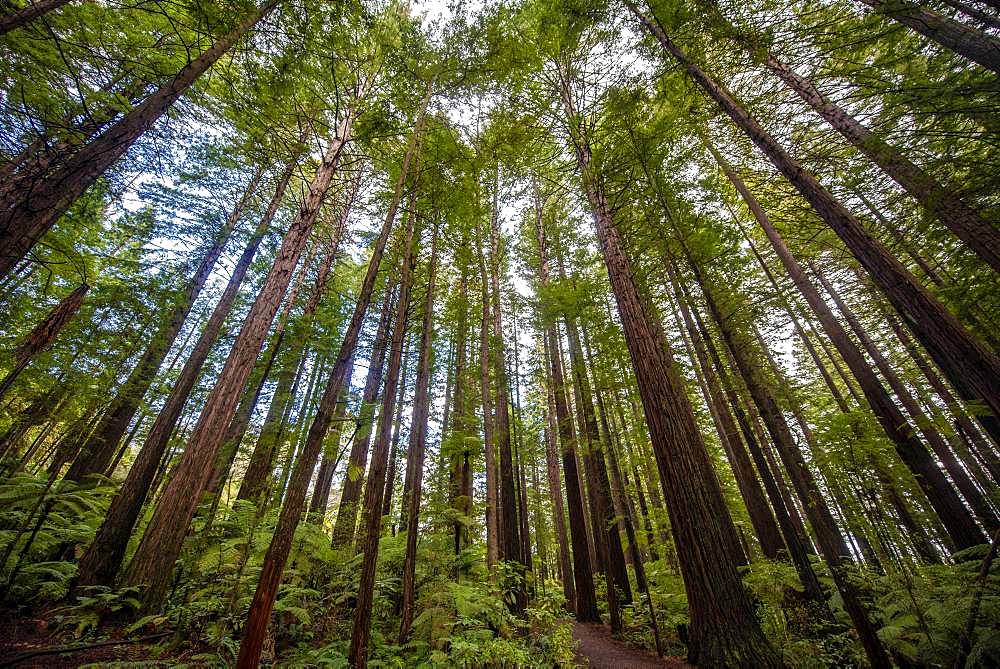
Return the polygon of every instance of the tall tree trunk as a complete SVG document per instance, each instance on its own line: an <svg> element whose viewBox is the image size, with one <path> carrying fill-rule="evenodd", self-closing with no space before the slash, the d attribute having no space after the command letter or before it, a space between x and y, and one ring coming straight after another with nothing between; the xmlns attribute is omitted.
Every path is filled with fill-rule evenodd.
<svg viewBox="0 0 1000 669"><path fill-rule="evenodd" d="M547 407L545 412L544 435L546 454L546 469L549 492L552 508L553 520L559 552L559 560L564 596L570 612L575 610L576 592L567 533L561 480L559 469L555 399L551 383L546 383ZM551 360L549 349L548 331L543 330L543 347L546 360Z"/></svg>
<svg viewBox="0 0 1000 669"><path fill-rule="evenodd" d="M7 392L19 375L37 355L49 348L62 329L73 317L79 309L90 287L87 283L83 282L60 301L17 347L14 354L14 365L0 382L0 399Z"/></svg>
<svg viewBox="0 0 1000 669"><path fill-rule="evenodd" d="M410 215L403 248L399 296L397 304L385 385L383 393L377 433L365 489L362 511L361 535L363 556L348 659L350 666L354 669L366 667L374 593L375 577L382 520L393 416L401 373L403 344L406 333L407 312L413 280L416 216Z"/></svg>
<svg viewBox="0 0 1000 669"><path fill-rule="evenodd" d="M705 382L706 402L717 418L718 433L747 509L750 520L765 557L773 560L787 548L764 492L758 480L749 455L742 441L737 427L727 406L718 378L709 362L704 342L695 330L679 287L675 280L674 289L677 302L685 312L683 322L675 310L674 317L676 322L684 324L685 328L682 332L685 345L693 348L692 360L700 369Z"/></svg>
<svg viewBox="0 0 1000 669"><path fill-rule="evenodd" d="M796 490L802 501L824 558L830 569L847 611L859 636L869 660L874 667L891 667L890 662L860 597L860 593L847 572L851 565L850 552L825 500L794 439L775 398L763 378L762 371L751 359L746 340L739 337L732 322L724 316L716 298L706 282L700 268L689 254L688 259L713 318L727 345L768 430Z"/></svg>
<svg viewBox="0 0 1000 669"><path fill-rule="evenodd" d="M728 92L691 61L666 34L656 21L641 13L632 2L627 5L646 28L736 123L813 207L867 271L955 387L964 401L983 401L994 415L1000 416L1000 361L971 335L939 301L928 293L916 280L861 224L818 180L787 153Z"/></svg>
<svg viewBox="0 0 1000 669"><path fill-rule="evenodd" d="M145 441L120 490L113 500L93 542L80 561L78 585L108 585L112 584L124 558L126 548L171 435L206 360L230 312L254 257L279 205L297 161L292 158L279 179L275 192L268 209L236 264L227 285L178 377L164 405L150 429Z"/></svg>
<svg viewBox="0 0 1000 669"><path fill-rule="evenodd" d="M82 449L65 476L69 480L78 481L88 475L104 472L115 453L123 436L154 380L167 354L172 347L194 303L202 291L226 244L241 217L245 207L256 190L264 170L258 169L243 195L228 217L220 232L202 257L196 270L161 323L160 327L99 424L91 438L82 444Z"/></svg>
<svg viewBox="0 0 1000 669"><path fill-rule="evenodd" d="M146 584L145 601L146 609L156 609L161 604L187 529L209 477L225 436L223 427L231 421L240 395L252 370L255 361L317 217L325 194L338 167L342 150L349 139L355 112L349 106L327 147L298 213L285 236L272 267L247 317L215 386L209 395L183 455L154 512L144 536L128 569L127 582L132 585Z"/></svg>
<svg viewBox="0 0 1000 669"><path fill-rule="evenodd" d="M948 18L938 13L904 0L859 0L878 12L910 28L916 32L946 48L1000 75L1000 40L991 35Z"/></svg>
<svg viewBox="0 0 1000 669"><path fill-rule="evenodd" d="M499 556L499 541L498 494L496 482L495 445L495 414L491 397L490 363L491 359L490 332L491 317L488 279L481 231L477 231L477 249L479 258L482 308L479 351L481 407L482 411L486 476L486 506L485 511L487 535L487 566L491 569L496 563Z"/></svg>
<svg viewBox="0 0 1000 669"><path fill-rule="evenodd" d="M557 341L559 336L557 324L554 320L545 325L549 378L548 391L553 397L554 412L561 450L573 561L572 570L564 569L564 579L572 572L575 587L574 610L577 622L600 622L596 598L587 532L587 526L576 456L576 443L572 426L572 419L567 404L562 362ZM536 196L536 232L540 253L539 278L542 286L547 287L550 281L549 262L541 205Z"/></svg>
<svg viewBox="0 0 1000 669"><path fill-rule="evenodd" d="M278 6L282 0L268 0L261 7L243 18L232 30L217 39L212 46L180 70L176 76L168 78L158 89L98 137L82 148L58 169L43 179L28 184L3 203L0 209L0 277L4 276L25 257L38 241L85 191L109 168L186 92L188 88L237 42Z"/></svg>
<svg viewBox="0 0 1000 669"><path fill-rule="evenodd" d="M362 488L363 479L366 467L378 392L381 385L392 314L394 310L394 286L389 281L386 286L379 322L372 344L367 373L346 470L332 540L334 546L353 545L357 521L357 504Z"/></svg>
<svg viewBox="0 0 1000 669"><path fill-rule="evenodd" d="M409 637L413 619L415 570L421 492L431 397L430 390L432 367L433 312L438 240L438 228L436 224L432 234L430 259L428 265L428 279L424 307L421 338L417 367L407 461L407 475L410 480L409 493L402 498L402 506L407 511L406 533L406 546L403 565L401 617L398 641L402 645Z"/></svg>
<svg viewBox="0 0 1000 669"><path fill-rule="evenodd" d="M53 11L69 3L71 0L35 0L23 8L11 11L0 16L0 36L21 27L33 21L49 12Z"/></svg>
<svg viewBox="0 0 1000 669"><path fill-rule="evenodd" d="M776 75L808 105L856 148L878 166L926 209L932 213L976 254L996 271L1000 272L1000 230L959 197L954 189L948 188L910 160L897 148L884 141L844 109L824 96L809 79L798 74L773 53L768 53L764 62L765 66ZM752 47L745 35L738 38L752 54ZM1000 63L1000 42L997 42L997 56Z"/></svg>
<svg viewBox="0 0 1000 669"><path fill-rule="evenodd" d="M513 590L514 596L510 604L514 612L521 613L527 605L527 595L524 586L526 560L522 554L516 485L516 474L513 463L508 395L510 382L507 373L500 287L500 252L499 212L497 196L500 185L499 171L494 184L493 205L491 210L489 256L492 311L492 347L494 367L495 411L494 436L498 458L495 464L494 478L498 489L498 499L499 559L506 561L509 567L516 570Z"/></svg>
<svg viewBox="0 0 1000 669"><path fill-rule="evenodd" d="M385 248L395 220L398 204L412 157L415 151L432 90L429 84L423 103L423 110L414 129L395 185L393 201L375 243L359 293L357 302L335 362L328 379L289 483L284 504L265 556L260 577L251 605L237 663L238 669L253 669L258 665L280 580L291 549L292 541L304 507L308 486L332 419L346 382L347 369L355 353L360 332L372 297ZM366 89L374 82L368 81Z"/></svg>
<svg viewBox="0 0 1000 669"><path fill-rule="evenodd" d="M815 286L811 283L764 211L760 204L728 163L712 147L708 145L724 173L739 193L770 241L772 246L795 285L819 320L824 331L859 383L869 405L902 461L912 473L946 527L957 547L963 548L982 543L985 538L965 509L956 493L936 464L924 444L914 436L913 429L892 400L859 350L833 315Z"/></svg>
<svg viewBox="0 0 1000 669"><path fill-rule="evenodd" d="M466 404L466 363L468 343L468 326L469 234L467 228L463 233L461 249L456 249L461 269L457 296L458 304L454 374L454 388L452 400L450 441L457 450L451 454L451 504L457 517L453 525L455 555L459 554L469 543L468 523L471 519L471 478L470 459L471 453L468 443L469 419Z"/></svg>
<svg viewBox="0 0 1000 669"><path fill-rule="evenodd" d="M924 412L888 362L872 341L856 316L818 268L810 262L810 269L830 296L887 382L899 401L910 415L927 442L941 461L953 481L988 531L992 533L999 525L996 515L983 495L971 480ZM937 512L959 549L986 543L987 537L971 518L955 493L951 491L955 506L952 513L965 520L965 533L957 536L955 531L951 529L955 524L955 518ZM942 474L938 470L937 475L946 483ZM934 499L929 497L935 508Z"/></svg>

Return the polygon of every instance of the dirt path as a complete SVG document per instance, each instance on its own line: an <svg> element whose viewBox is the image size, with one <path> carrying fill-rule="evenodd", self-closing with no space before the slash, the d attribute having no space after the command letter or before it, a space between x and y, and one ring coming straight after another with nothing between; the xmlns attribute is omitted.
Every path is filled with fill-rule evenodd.
<svg viewBox="0 0 1000 669"><path fill-rule="evenodd" d="M573 628L573 638L579 642L577 653L578 661L592 669L682 669L691 666L676 658L657 658L655 654L631 647L613 638L605 625L576 623Z"/></svg>

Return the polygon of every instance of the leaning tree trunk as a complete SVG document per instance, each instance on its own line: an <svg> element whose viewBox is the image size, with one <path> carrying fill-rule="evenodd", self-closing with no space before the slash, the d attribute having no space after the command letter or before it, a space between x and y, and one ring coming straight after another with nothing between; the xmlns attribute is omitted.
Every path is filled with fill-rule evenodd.
<svg viewBox="0 0 1000 669"><path fill-rule="evenodd" d="M918 5L902 0L860 0L876 11L910 28L916 32L946 48L1000 75L1000 40L989 34L948 18Z"/></svg>
<svg viewBox="0 0 1000 669"><path fill-rule="evenodd" d="M708 286L701 269L689 252L688 259L711 314L761 415L796 490L802 501L824 558L828 566L870 662L875 667L890 667L891 663L861 600L859 592L847 573L851 563L850 552L829 508L788 427L781 409L762 376L762 372L752 359L745 339L739 336L731 320L724 316L713 291Z"/></svg>
<svg viewBox="0 0 1000 669"><path fill-rule="evenodd" d="M349 107L327 147L298 213L287 232L271 269L247 317L215 386L209 395L183 455L154 512L147 529L128 570L127 582L132 585L147 584L145 607L156 610L162 602L186 533L225 436L224 428L232 419L236 406L291 277L317 217L325 194L338 167L342 151L349 138L354 116Z"/></svg>
<svg viewBox="0 0 1000 669"><path fill-rule="evenodd" d="M148 434L144 443L121 488L115 497L94 540L80 561L78 585L111 585L123 561L126 548L171 435L206 360L230 312L259 246L279 206L296 164L294 158L287 165L279 180L273 197L265 214L235 266L225 289Z"/></svg>
<svg viewBox="0 0 1000 669"><path fill-rule="evenodd" d="M813 274L831 297L853 331L900 402L909 414L955 484L986 528L991 534L998 526L997 517L983 495L969 477L930 420L877 347L873 343L854 313L846 304L828 280L814 265L809 264ZM966 534L955 537L952 528L955 524L955 518L938 514L959 549L981 544L987 542L987 535L980 530L952 490L956 506L952 511L965 520ZM948 483L943 474L938 471L942 485Z"/></svg>
<svg viewBox="0 0 1000 669"><path fill-rule="evenodd" d="M17 347L14 354L14 365L0 382L0 399L7 392L22 371L28 366L35 356L49 348L62 329L78 311L91 286L84 282L60 301Z"/></svg>
<svg viewBox="0 0 1000 669"><path fill-rule="evenodd" d="M213 45L161 85L158 89L97 138L81 149L60 168L45 178L26 185L25 189L16 193L0 212L0 277L5 276L34 246L84 192L109 168L187 91L189 87L237 42L280 4L281 0L267 0L263 6L244 18L229 32L220 37Z"/></svg>
<svg viewBox="0 0 1000 669"><path fill-rule="evenodd" d="M25 7L21 9L15 10L0 16L0 35L3 35L11 31L21 27L35 20L49 12L53 11L69 3L71 0L38 0L31 2Z"/></svg>
<svg viewBox="0 0 1000 669"><path fill-rule="evenodd" d="M670 351L666 336L641 294L612 215L612 207L591 164L591 150L585 128L570 92L571 68L560 66L560 95L566 119L571 120L570 135L583 188L588 201L628 347L667 504L689 607L689 661L694 664L713 664L742 667L777 667L783 664L759 626L737 570L736 558L729 549L737 543L735 530L692 409Z"/></svg>
<svg viewBox="0 0 1000 669"><path fill-rule="evenodd" d="M806 199L867 271L955 387L964 401L983 401L993 414L1000 416L1000 360L973 337L940 302L926 291L916 280L861 224L818 180L787 153L727 91L704 72L671 40L655 20L641 13L632 2L627 5L644 26L685 69L688 73L721 107Z"/></svg>
<svg viewBox="0 0 1000 669"><path fill-rule="evenodd" d="M381 385L392 314L394 310L394 286L387 283L377 330L372 345L365 385L363 391L341 494L332 542L334 546L346 546L354 543L357 520L357 504L362 488L363 478L366 467L378 392Z"/></svg>
<svg viewBox="0 0 1000 669"><path fill-rule="evenodd" d="M78 481L86 476L105 471L118 448L122 438L154 380L167 354L172 347L191 309L204 287L237 223L263 175L263 169L258 169L217 236L201 259L195 272L164 319L138 363L124 384L92 436L81 445L81 450L65 476L67 480Z"/></svg>
<svg viewBox="0 0 1000 669"><path fill-rule="evenodd" d="M877 136L867 127L821 93L810 80L795 73L793 69L772 54L768 54L765 64L773 72L807 104L856 148L876 164L911 196L936 217L996 272L1000 272L1000 228L988 221L957 195L955 189L946 187L906 157L900 150ZM1000 59L1000 42L997 43L997 54Z"/></svg>
<svg viewBox="0 0 1000 669"><path fill-rule="evenodd" d="M951 485L937 466L926 447L914 434L913 430L847 333L834 316L817 289L809 280L766 214L760 204L728 163L709 145L710 150L729 180L738 191L766 235L793 282L819 320L824 331L858 382L872 410L902 461L912 473L944 524L956 545L961 549L984 542L985 537L967 512Z"/></svg>
<svg viewBox="0 0 1000 669"><path fill-rule="evenodd" d="M396 207L390 207L374 247L351 320L348 325L335 365L332 369L290 480L281 512L265 557L260 578L251 605L236 666L242 669L252 669L258 665L281 576L291 549L293 537L301 516L309 483L345 383L347 367L354 355L360 333L371 299L387 241L395 220ZM425 116L432 91L430 83L424 96L423 109L414 129L396 186L394 202L397 206ZM377 553L377 536L374 548Z"/></svg>
<svg viewBox="0 0 1000 669"><path fill-rule="evenodd" d="M402 505L406 512L406 546L403 565L400 626L398 642L403 645L409 637L413 620L415 568L418 533L418 524L430 405L433 311L438 238L438 230L436 225L432 237L430 258L428 266L428 277L416 378L409 440L407 473L410 480L408 495L404 495Z"/></svg>

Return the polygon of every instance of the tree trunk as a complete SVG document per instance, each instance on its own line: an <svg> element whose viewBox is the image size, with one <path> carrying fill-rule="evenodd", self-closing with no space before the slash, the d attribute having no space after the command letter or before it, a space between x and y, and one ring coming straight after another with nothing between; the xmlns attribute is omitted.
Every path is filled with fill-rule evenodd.
<svg viewBox="0 0 1000 669"><path fill-rule="evenodd" d="M127 545L172 432L223 325L231 310L250 265L280 203L296 163L293 158L287 165L278 182L277 188L268 209L236 264L226 287L185 364L135 460L122 487L114 499L92 544L80 560L78 585L111 585L121 566Z"/></svg>
<svg viewBox="0 0 1000 669"><path fill-rule="evenodd" d="M387 283L377 330L372 344L367 374L344 479L332 541L334 546L348 546L354 543L357 520L357 502L361 492L370 444L376 401L381 384L392 314L394 310L394 286Z"/></svg>
<svg viewBox="0 0 1000 669"><path fill-rule="evenodd" d="M773 248L798 289L817 317L826 334L859 383L872 410L902 461L912 473L946 527L955 544L960 548L981 543L985 538L965 509L957 495L934 461L924 444L914 436L913 430L889 396L858 348L853 343L791 253L757 200L727 162L709 144L709 149L730 181L740 194L769 239Z"/></svg>
<svg viewBox="0 0 1000 669"><path fill-rule="evenodd" d="M167 80L153 93L98 137L82 148L57 170L43 179L26 184L26 188L15 193L0 211L0 277L4 276L25 257L38 241L85 191L109 168L186 92L189 87L239 40L279 5L281 0L267 0L263 6L241 20L232 30L221 37L208 49Z"/></svg>
<svg viewBox="0 0 1000 669"><path fill-rule="evenodd" d="M975 253L995 270L1000 273L1000 229L988 221L957 195L955 188L948 188L911 161L898 149L880 138L845 110L825 97L810 80L800 75L770 52L765 61L766 67L775 74L807 104L856 148L878 166L926 209L934 215ZM1000 42L997 42L997 56L1000 60Z"/></svg>
<svg viewBox="0 0 1000 669"><path fill-rule="evenodd" d="M29 3L26 7L3 14L0 18L0 35L3 35L11 31L21 27L33 21L47 13L57 9L69 3L71 0L36 0Z"/></svg>
<svg viewBox="0 0 1000 669"><path fill-rule="evenodd" d="M264 560L261 573L251 606L236 666L241 669L253 669L258 665L280 580L291 549L292 541L304 507L308 486L332 419L347 379L346 372L355 353L361 329L371 300L387 241L394 223L399 200L425 112L421 112L395 185L394 198L374 246L351 319L307 435L300 455L291 476L284 503ZM429 86L424 102L425 111L431 92Z"/></svg>
<svg viewBox="0 0 1000 669"><path fill-rule="evenodd" d="M993 36L965 25L905 0L860 0L876 11L910 28L916 32L946 48L1000 75L1000 40Z"/></svg>
<svg viewBox="0 0 1000 669"><path fill-rule="evenodd" d="M87 283L83 282L59 302L17 347L14 356L14 365L0 382L0 399L7 392L19 375L37 355L49 348L62 329L73 317L79 309L90 287Z"/></svg>
<svg viewBox="0 0 1000 669"><path fill-rule="evenodd" d="M363 556L348 659L352 669L360 669L366 666L371 623L376 569L383 512L383 500L386 487L393 414L401 373L403 346L406 330L406 315L413 279L416 217L410 215L403 248L399 296L397 304L385 384L371 464L366 482L362 512L361 535ZM429 87L426 99L430 97Z"/></svg>
<svg viewBox="0 0 1000 669"><path fill-rule="evenodd" d="M552 506L553 520L559 551L559 561L564 595L567 607L571 612L575 610L576 592L567 533L561 480L559 469L555 399L551 383L546 383L547 405L545 413L544 436L546 452L546 468L550 499ZM543 330L543 348L546 361L551 359L550 347L547 330Z"/></svg>
<svg viewBox="0 0 1000 669"><path fill-rule="evenodd" d="M985 498L962 468L939 433L930 425L930 421L884 357L871 340L853 312L822 273L810 262L810 269L830 296L887 382L899 401L910 415L927 442L941 461L953 481L989 532L993 532L998 526L997 518ZM953 498L949 514L942 513L932 496L928 496L957 547L961 549L985 543L988 539L968 513L958 497L949 486L948 490ZM936 474L943 485L948 484L942 473L937 469ZM930 461L928 453L925 457Z"/></svg>
<svg viewBox="0 0 1000 669"><path fill-rule="evenodd" d="M761 370L751 359L746 342L738 336L732 323L723 315L716 299L706 283L699 267L689 255L689 260L710 311L730 351L766 426L805 509L806 514L815 533L823 556L830 569L847 611L860 638L869 660L874 667L890 667L891 664L860 598L860 594L847 573L851 563L850 552L825 500L794 439L775 398L763 379Z"/></svg>
<svg viewBox="0 0 1000 669"><path fill-rule="evenodd" d="M468 444L469 419L466 404L466 364L468 341L468 299L469 259L468 254L469 236L467 229L463 234L461 249L456 249L456 254L461 254L458 260L461 266L457 299L459 303L456 327L456 335L453 402L451 413L451 444L457 444L458 452L451 454L451 504L456 514L454 525L454 547L456 556L469 544L468 524L471 520L471 509L472 497L470 459L471 453Z"/></svg>
<svg viewBox="0 0 1000 669"><path fill-rule="evenodd" d="M549 375L548 392L553 396L554 412L562 454L563 473L565 478L566 496L573 561L572 570L564 569L564 579L572 572L575 593L574 608L576 619L580 622L600 622L587 535L585 514L576 458L576 441L573 433L572 420L566 400L566 394L561 357L558 350L557 339L559 335L556 323L552 321L546 325L547 356L549 361ZM541 285L546 288L549 284L549 264L545 231L543 227L541 206L536 197L536 231L540 253L539 277Z"/></svg>
<svg viewBox="0 0 1000 669"><path fill-rule="evenodd" d="M495 414L491 397L490 363L491 359L490 332L491 317L488 279L481 231L477 231L477 238L480 273L482 309L480 329L480 346L479 351L481 407L483 419L483 427L486 476L486 505L485 509L487 536L487 567L492 569L499 557L499 541L498 494L496 482L495 445Z"/></svg>
<svg viewBox="0 0 1000 669"><path fill-rule="evenodd" d="M865 230L861 223L767 133L732 96L689 59L654 20L644 15L630 2L629 7L646 28L687 71L690 76L709 94L808 201L867 271L955 387L964 401L983 401L994 415L1000 415L1000 360L980 344L937 299L930 295L900 263L888 254L885 248Z"/></svg>
<svg viewBox="0 0 1000 669"><path fill-rule="evenodd" d="M408 495L404 495L401 503L407 514L406 533L406 546L403 564L401 618L398 641L402 646L409 637L413 619L415 568L418 533L418 526L422 484L431 397L430 392L432 356L433 312L438 240L438 228L436 224L432 235L430 259L428 265L428 280L424 307L420 348L418 359L409 439L407 475L410 480Z"/></svg>
<svg viewBox="0 0 1000 669"><path fill-rule="evenodd" d="M172 347L192 307L205 285L234 229L239 221L245 207L256 190L263 173L263 169L258 169L245 192L228 217L220 232L202 257L196 270L178 297L171 311L166 314L152 340L99 424L94 434L87 440L66 475L67 480L79 481L86 476L105 471L130 423L153 382L167 354Z"/></svg>
<svg viewBox="0 0 1000 669"><path fill-rule="evenodd" d="M492 309L492 358L494 365L495 412L494 436L499 462L494 463L494 479L498 494L499 559L508 563L508 567L516 570L513 591L514 598L509 604L515 613L521 613L527 605L527 595L524 589L525 565L520 535L520 526L516 493L516 474L513 463L508 395L509 381L507 373L502 312L503 308L500 298L500 240L497 195L500 186L498 172L494 188L494 196L490 220L489 269Z"/></svg>
<svg viewBox="0 0 1000 669"><path fill-rule="evenodd" d="M128 570L127 582L132 585L147 584L146 609L153 610L161 604L187 529L209 477L225 435L222 427L229 424L256 358L316 219L324 196L337 169L342 151L349 138L354 116L353 110L349 108L328 145L298 213L285 236L272 267L247 317L215 386L209 395L183 455L156 509Z"/></svg>

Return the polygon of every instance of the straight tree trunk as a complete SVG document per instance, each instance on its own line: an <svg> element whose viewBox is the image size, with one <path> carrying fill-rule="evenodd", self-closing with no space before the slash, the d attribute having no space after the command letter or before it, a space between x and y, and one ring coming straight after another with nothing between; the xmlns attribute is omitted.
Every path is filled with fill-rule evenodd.
<svg viewBox="0 0 1000 669"><path fill-rule="evenodd" d="M559 335L556 322L548 322L545 330L548 347L549 373L548 391L553 397L554 412L562 456L573 563L572 570L564 569L564 579L571 572L574 580L574 610L577 622L601 622L597 604L587 532L587 526L576 456L576 442L572 426L572 418L567 405L562 362L557 343ZM541 205L536 197L536 233L540 252L539 279L542 286L547 287L550 281L549 262Z"/></svg>
<svg viewBox="0 0 1000 669"><path fill-rule="evenodd" d="M371 464L366 482L362 511L361 535L363 556L348 659L351 669L360 669L367 666L367 654L370 635L376 568L383 513L383 504L386 485L393 416L401 372L403 347L407 320L406 316L413 279L416 217L411 215L408 220L402 256L399 297L397 303L385 385L383 393L377 434L372 454Z"/></svg>
<svg viewBox="0 0 1000 669"><path fill-rule="evenodd" d="M222 427L231 421L241 392L252 370L255 361L317 217L324 197L338 166L342 151L349 138L355 113L349 106L327 147L307 193L278 251L275 261L238 335L218 381L208 397L183 455L154 512L144 536L129 567L126 581L131 585L146 584L145 607L154 611L161 604L187 529L210 476L225 435Z"/></svg>
<svg viewBox="0 0 1000 669"><path fill-rule="evenodd" d="M656 21L641 13L632 2L627 5L643 25L735 122L796 188L838 236L869 274L958 391L964 401L983 401L994 415L1000 415L1000 360L973 337L939 301L928 293L916 280L861 224L844 206L778 144L730 94L703 71L670 39Z"/></svg>
<svg viewBox="0 0 1000 669"><path fill-rule="evenodd" d="M527 604L527 595L524 586L526 560L522 554L516 485L516 474L513 463L508 395L510 382L507 373L500 293L500 240L497 195L499 188L499 173L494 188L494 195L490 221L490 245L489 254L493 333L492 344L494 368L495 408L494 436L499 462L494 464L494 477L498 490L499 559L506 561L508 566L516 570L512 610L516 613L522 612Z"/></svg>
<svg viewBox="0 0 1000 669"><path fill-rule="evenodd" d="M491 315L487 271L481 231L477 235L481 288L482 310L480 333L480 348L479 352L481 404L483 419L483 427L486 476L486 493L487 567L491 569L497 562L499 555L499 541L498 494L496 482L495 445L495 414L491 397L490 363L491 359L490 332Z"/></svg>
<svg viewBox="0 0 1000 669"><path fill-rule="evenodd" d="M958 496L936 464L924 444L919 440L864 358L830 310L817 289L809 280L766 214L760 204L728 163L709 145L710 150L729 180L740 194L766 235L793 282L819 320L824 331L859 383L869 405L902 461L912 473L946 527L957 547L963 548L982 543L985 538L965 509Z"/></svg>
<svg viewBox="0 0 1000 669"><path fill-rule="evenodd" d="M422 483L431 396L430 389L432 366L433 312L438 239L438 229L436 224L432 236L430 259L428 265L428 280L424 307L421 338L418 360L409 440L407 473L410 480L409 493L403 497L402 504L407 516L406 531L406 546L403 564L401 618L398 642L403 645L409 637L413 620L415 568Z"/></svg>
<svg viewBox="0 0 1000 669"><path fill-rule="evenodd" d="M448 436L452 436L452 443L460 444L458 452L451 455L451 504L456 514L456 519L453 525L455 555L459 554L463 548L469 545L468 523L471 519L471 504L472 500L470 458L471 454L468 442L469 421L466 404L466 364L468 341L468 294L469 264L468 249L469 235L467 231L463 233L462 248L456 250L461 268L458 291L458 309L456 332L453 403L451 414L452 427Z"/></svg>
<svg viewBox="0 0 1000 669"><path fill-rule="evenodd" d="M555 397L550 383L546 384L547 405L545 414L544 435L546 454L546 471L553 516L553 520L559 552L559 560L564 596L570 612L575 611L576 593L567 532L561 479L559 471L559 462L555 405ZM549 349L548 332L543 330L543 347L546 360L551 360Z"/></svg>
<svg viewBox="0 0 1000 669"><path fill-rule="evenodd" d="M75 201L141 137L187 90L203 74L238 41L279 5L282 0L267 0L262 6L243 18L227 33L217 39L212 46L180 70L176 76L168 78L158 89L95 139L83 147L57 170L40 180L32 182L3 203L0 212L0 277L4 276L25 257L43 235L56 223Z"/></svg>
<svg viewBox="0 0 1000 669"><path fill-rule="evenodd" d="M77 312L90 288L87 283L83 282L60 301L17 347L14 356L14 365L0 382L0 399L7 392L21 372L26 368L35 357L50 347L62 329L73 317Z"/></svg>

